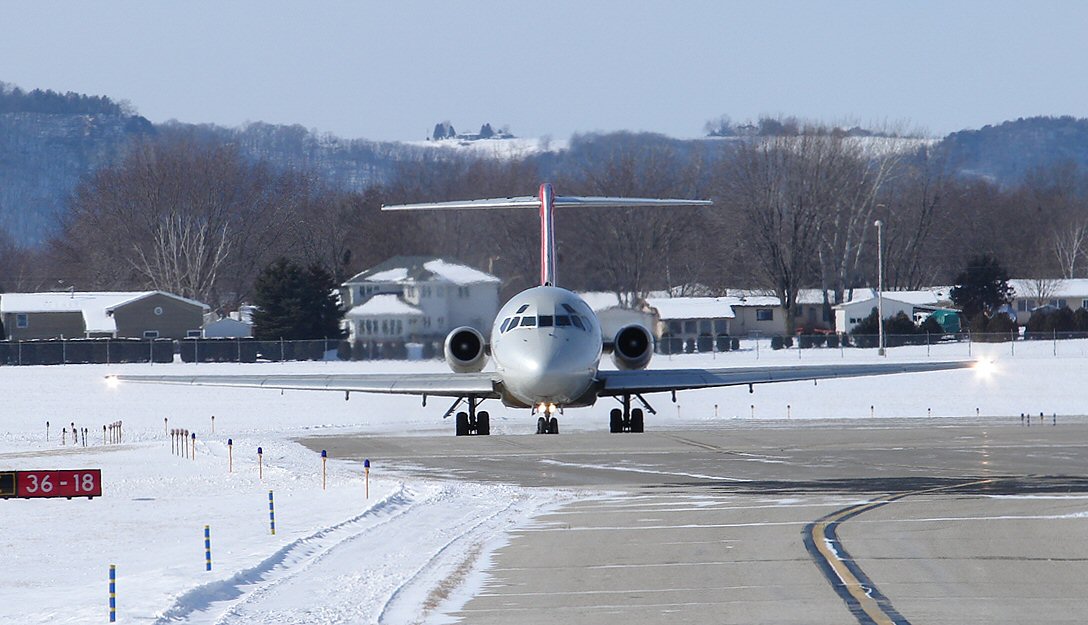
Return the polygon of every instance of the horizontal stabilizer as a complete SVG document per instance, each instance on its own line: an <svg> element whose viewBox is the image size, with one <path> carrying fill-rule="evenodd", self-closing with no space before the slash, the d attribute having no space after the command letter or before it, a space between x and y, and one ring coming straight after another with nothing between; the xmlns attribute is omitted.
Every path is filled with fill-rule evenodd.
<svg viewBox="0 0 1088 625"><path fill-rule="evenodd" d="M710 200L664 199L582 196L555 196L553 203L553 207L623 208L698 206L713 204ZM391 205L382 205L382 211L410 210L459 210L524 208L537 209L541 208L541 198L534 196L524 196L461 201Z"/></svg>

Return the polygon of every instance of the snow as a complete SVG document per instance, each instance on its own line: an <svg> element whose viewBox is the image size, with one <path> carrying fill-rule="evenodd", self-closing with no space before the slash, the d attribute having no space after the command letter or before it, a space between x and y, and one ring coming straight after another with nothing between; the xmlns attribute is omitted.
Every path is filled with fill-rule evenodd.
<svg viewBox="0 0 1088 625"><path fill-rule="evenodd" d="M119 622L182 623L447 623L449 614L481 588L492 553L507 540L507 533L579 495L574 492L424 478L396 472L376 461L370 473L370 497L365 499L362 469L357 463L331 458L326 491L321 488L321 457L293 440L304 435L451 434L452 425L439 418L444 406L421 407L418 397L355 395L347 402L337 393L139 385L108 388L102 378L109 373L301 373L446 371L441 361L419 362L351 362L86 365L0 368L0 390L6 402L0 416L0 470L102 468L104 495L93 500L0 500L0 543L5 565L0 572L0 622L65 624L106 621L108 565L117 564ZM1020 412L1083 416L1083 369L1088 360L1088 340L890 347L888 359L906 361L981 358L996 363L991 377L964 371L761 385L679 393L677 405L665 393L646 397L660 412L647 423L654 431L693 427L781 427L787 419L949 416L1003 418L1016 425ZM768 342L742 341L739 352L654 358L651 368L703 367L881 361L873 349L770 350ZM565 411L562 436L607 429L607 405ZM536 425L526 412L491 406L493 436L531 435ZM173 455L166 428L187 428L197 433L195 459ZM59 444L61 426L89 427L88 447ZM102 424L124 420L124 444L102 445ZM213 571L204 571L203 525L211 525ZM277 534L268 533L268 490L275 496ZM263 477L258 475L256 447L263 447ZM233 472L228 472L228 437L232 439Z"/></svg>
<svg viewBox="0 0 1088 625"><path fill-rule="evenodd" d="M711 319L734 318L735 314L730 305L740 302L738 298L715 297L675 297L673 298L650 298L646 300L647 305L657 310L659 319L663 320L684 319Z"/></svg>
<svg viewBox="0 0 1088 625"><path fill-rule="evenodd" d="M408 268L400 267L374 273L367 277L366 280L370 282L402 282L408 280Z"/></svg>
<svg viewBox="0 0 1088 625"><path fill-rule="evenodd" d="M444 279L461 286L479 283L497 283L502 281L495 276L463 265L447 262L441 259L435 259L424 264L425 269Z"/></svg>

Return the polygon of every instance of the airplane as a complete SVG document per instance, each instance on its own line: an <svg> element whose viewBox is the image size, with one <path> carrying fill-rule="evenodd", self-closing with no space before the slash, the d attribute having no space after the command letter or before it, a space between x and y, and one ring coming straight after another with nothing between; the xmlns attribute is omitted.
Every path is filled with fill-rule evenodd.
<svg viewBox="0 0 1088 625"><path fill-rule="evenodd" d="M654 338L648 329L638 324L624 326L612 337L603 337L600 323L591 308L576 293L557 286L555 210L561 208L710 206L709 200L558 196L550 184L544 183L536 196L382 206L383 211L535 209L540 217L540 284L516 294L497 312L488 341L478 329L465 326L450 331L444 342L444 355L452 373L409 373L301 375L110 375L112 381L333 391L379 393L419 395L425 407L429 395L456 399L443 418L455 413L455 435L490 435L490 414L478 409L484 400L499 400L508 408L528 409L537 417L536 434L559 434L558 414L567 408L593 406L599 398L614 397L621 406L610 410L609 427L612 433L645 431L645 413L657 414L642 395L670 391L674 402L677 391L738 385L805 380L934 371L974 367L973 361L738 367L706 369L646 369L653 354ZM609 353L617 370L600 369L603 354ZM490 358L494 363L494 371L482 371ZM632 408L632 398L642 406Z"/></svg>

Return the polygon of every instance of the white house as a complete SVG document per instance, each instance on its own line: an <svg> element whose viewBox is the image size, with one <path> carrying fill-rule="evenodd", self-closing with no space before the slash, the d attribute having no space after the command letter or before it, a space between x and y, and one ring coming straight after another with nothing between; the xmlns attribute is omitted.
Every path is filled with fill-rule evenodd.
<svg viewBox="0 0 1088 625"><path fill-rule="evenodd" d="M932 311L947 305L947 294L950 290L946 287L936 287L932 289L913 291L883 291L883 315L885 319L895 316L902 312L914 321L916 311ZM832 307L835 313L836 329L840 332L847 333L869 316L874 308L878 308L878 298L875 289L855 289L851 300Z"/></svg>
<svg viewBox="0 0 1088 625"><path fill-rule="evenodd" d="M473 327L487 335L499 307L500 279L468 266L433 257L397 256L354 276L341 285L341 300L348 310L344 318L351 341L430 341L441 340L454 328L465 325Z"/></svg>

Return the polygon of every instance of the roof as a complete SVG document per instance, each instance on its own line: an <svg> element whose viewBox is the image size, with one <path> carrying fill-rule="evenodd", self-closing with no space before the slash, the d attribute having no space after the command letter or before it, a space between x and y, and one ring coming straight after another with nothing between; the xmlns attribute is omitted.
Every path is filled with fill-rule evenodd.
<svg viewBox="0 0 1088 625"><path fill-rule="evenodd" d="M650 298L646 300L647 305L657 310L660 320L681 319L707 319L736 318L731 304L736 302L738 298L682 297L675 298Z"/></svg>
<svg viewBox="0 0 1088 625"><path fill-rule="evenodd" d="M883 291L883 299L895 301L915 306L936 306L942 301L948 300L949 287L934 287L930 289L911 291ZM877 300L876 289L866 288L854 290L852 299L835 306L835 308L855 305Z"/></svg>
<svg viewBox="0 0 1088 625"><path fill-rule="evenodd" d="M396 256L355 275L343 284L367 282L399 283L442 280L461 286L480 283L498 283L502 281L497 277L466 265L435 257L419 256Z"/></svg>
<svg viewBox="0 0 1088 625"><path fill-rule="evenodd" d="M423 312L418 308L404 302L397 294L381 294L372 296L364 303L354 307L347 312L345 316L351 318L373 316L422 316Z"/></svg>
<svg viewBox="0 0 1088 625"><path fill-rule="evenodd" d="M59 292L27 293L8 293L0 294L0 313L61 313L65 312L82 313L87 333L116 333L116 325L111 314L118 308L154 295L160 294L175 300L208 310L209 306L205 304L162 291L118 292L82 292L63 291Z"/></svg>
<svg viewBox="0 0 1088 625"><path fill-rule="evenodd" d="M614 292L601 292L580 292L576 294L596 313L605 309L621 307L618 295Z"/></svg>
<svg viewBox="0 0 1088 625"><path fill-rule="evenodd" d="M1074 298L1079 297L1088 298L1088 279L1048 279L1044 280L1032 279L1014 279L1008 281L1013 290L1016 298L1037 298L1040 290L1040 286L1044 287L1043 291L1047 293L1047 298Z"/></svg>

